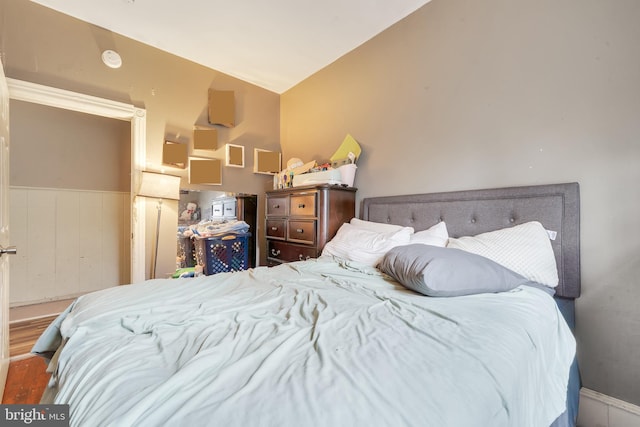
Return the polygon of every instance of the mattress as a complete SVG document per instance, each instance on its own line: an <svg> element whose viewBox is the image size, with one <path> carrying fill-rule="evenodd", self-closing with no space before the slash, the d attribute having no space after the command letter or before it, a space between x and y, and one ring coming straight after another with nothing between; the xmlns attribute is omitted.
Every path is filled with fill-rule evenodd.
<svg viewBox="0 0 640 427"><path fill-rule="evenodd" d="M506 292L431 299L403 287L375 269L353 263L319 259L190 279L161 279L99 291L79 298L41 337L33 351L51 355L64 342L56 356L50 391L52 402L70 404L71 426L121 425L328 426L344 425L391 426L549 426L565 409L569 371L575 355L575 341L553 298L540 289L524 286Z"/></svg>

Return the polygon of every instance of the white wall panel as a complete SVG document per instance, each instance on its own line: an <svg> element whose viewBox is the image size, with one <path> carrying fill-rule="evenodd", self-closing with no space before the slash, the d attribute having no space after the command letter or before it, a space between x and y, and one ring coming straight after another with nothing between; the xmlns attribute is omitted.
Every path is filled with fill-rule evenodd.
<svg viewBox="0 0 640 427"><path fill-rule="evenodd" d="M63 289L71 295L76 294L81 292L80 285L79 264L80 254L78 245L80 230L78 226L81 213L81 206L80 197L82 193L77 191L70 191L60 190L56 192L56 204L55 208L56 222L56 262L55 289Z"/></svg>
<svg viewBox="0 0 640 427"><path fill-rule="evenodd" d="M119 194L105 194L102 200L103 205L102 210L101 242L102 243L100 264L101 268L101 284L116 283L120 284L122 265L121 247L122 233L119 231L123 229L122 207L121 209L122 199ZM112 230L118 230L117 234Z"/></svg>
<svg viewBox="0 0 640 427"><path fill-rule="evenodd" d="M18 248L19 255L11 260L12 277L9 302L14 306L69 297L129 282L129 240L130 236L129 215L130 198L128 193L21 187L13 187L10 194L11 214L10 219L12 238Z"/></svg>
<svg viewBox="0 0 640 427"><path fill-rule="evenodd" d="M25 285L28 298L37 294L43 300L51 299L55 289L54 283L55 273L56 239L55 209L56 203L56 192L34 189L27 194L27 231L28 250L27 257L27 275L28 281ZM11 287L13 289L13 279Z"/></svg>
<svg viewBox="0 0 640 427"><path fill-rule="evenodd" d="M103 234L101 229L103 222L102 196L98 194L88 193L82 199L82 214L79 219L79 227L80 231L78 244L80 253L79 274L83 278L84 286L89 291L97 290L102 288L102 270Z"/></svg>
<svg viewBox="0 0 640 427"><path fill-rule="evenodd" d="M131 240L132 236L131 223L131 200L129 196L122 199L122 218L123 223L121 253L123 257L122 259L121 278L120 283L124 284L133 282L131 271L131 264L130 260L134 257L131 251ZM144 263L144 256L141 262Z"/></svg>
<svg viewBox="0 0 640 427"><path fill-rule="evenodd" d="M27 276L28 252L28 241L26 232L28 223L26 214L28 205L27 198L27 192L14 189L10 189L10 231L12 244L18 248L16 256L10 257L10 273L11 277L10 294L10 299L25 300L29 293L26 287L28 280Z"/></svg>

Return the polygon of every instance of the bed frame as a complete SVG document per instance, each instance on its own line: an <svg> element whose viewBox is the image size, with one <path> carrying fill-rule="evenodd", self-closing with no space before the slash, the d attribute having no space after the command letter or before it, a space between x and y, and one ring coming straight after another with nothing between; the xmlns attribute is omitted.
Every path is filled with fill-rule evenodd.
<svg viewBox="0 0 640 427"><path fill-rule="evenodd" d="M540 222L549 231L557 233L555 240L551 241L556 258L560 283L556 289L556 296L564 298L574 299L580 296L579 193L579 183L558 184L516 187L435 193L366 198L362 201L361 218L370 221L395 224L412 227L417 231L426 229L441 221L445 222L451 237L473 235L512 226L534 220Z"/></svg>

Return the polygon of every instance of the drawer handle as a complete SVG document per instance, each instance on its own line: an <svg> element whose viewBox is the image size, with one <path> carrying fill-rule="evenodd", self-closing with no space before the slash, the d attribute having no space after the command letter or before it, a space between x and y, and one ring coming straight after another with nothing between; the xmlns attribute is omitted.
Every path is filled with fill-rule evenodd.
<svg viewBox="0 0 640 427"><path fill-rule="evenodd" d="M300 261L309 260L310 258L311 257L307 255L306 257L304 256L302 255L304 254L299 254L299 259Z"/></svg>
<svg viewBox="0 0 640 427"><path fill-rule="evenodd" d="M225 210L230 211L234 210L231 208L226 208Z"/></svg>
<svg viewBox="0 0 640 427"><path fill-rule="evenodd" d="M273 231L277 231L278 229L278 227L272 226L271 229Z"/></svg>
<svg viewBox="0 0 640 427"><path fill-rule="evenodd" d="M277 257L280 255L281 251L279 250L273 249L272 247L271 252L272 256Z"/></svg>
<svg viewBox="0 0 640 427"><path fill-rule="evenodd" d="M280 208L280 205L278 204L276 204L272 206L274 207L272 208L276 209Z"/></svg>
<svg viewBox="0 0 640 427"><path fill-rule="evenodd" d="M304 233L304 230L302 228L298 228L297 227L296 232L300 233Z"/></svg>
<svg viewBox="0 0 640 427"><path fill-rule="evenodd" d="M302 209L305 208L305 204L301 203L302 204L298 204L298 208Z"/></svg>

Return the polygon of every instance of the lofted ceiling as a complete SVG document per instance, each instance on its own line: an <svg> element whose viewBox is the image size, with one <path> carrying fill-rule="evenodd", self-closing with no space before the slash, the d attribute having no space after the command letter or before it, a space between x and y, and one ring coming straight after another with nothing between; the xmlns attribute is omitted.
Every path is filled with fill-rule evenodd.
<svg viewBox="0 0 640 427"><path fill-rule="evenodd" d="M213 0L32 0L42 5L138 41L254 84L277 93L282 93L384 30L431 0L237 0L233 1Z"/></svg>

